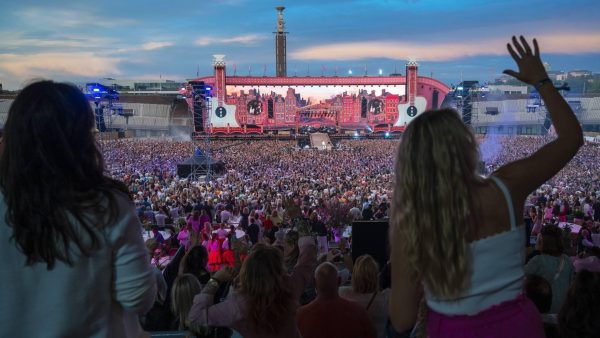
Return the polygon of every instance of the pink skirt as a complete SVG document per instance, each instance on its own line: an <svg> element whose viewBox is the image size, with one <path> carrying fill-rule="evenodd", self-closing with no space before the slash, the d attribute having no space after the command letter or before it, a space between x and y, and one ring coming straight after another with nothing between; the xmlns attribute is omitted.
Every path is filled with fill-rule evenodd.
<svg viewBox="0 0 600 338"><path fill-rule="evenodd" d="M427 323L427 337L432 338L442 337L447 338L541 338L545 337L540 315L537 309L533 303L522 294L516 299L503 302L472 316L462 315L450 316L438 313L429 308Z"/></svg>

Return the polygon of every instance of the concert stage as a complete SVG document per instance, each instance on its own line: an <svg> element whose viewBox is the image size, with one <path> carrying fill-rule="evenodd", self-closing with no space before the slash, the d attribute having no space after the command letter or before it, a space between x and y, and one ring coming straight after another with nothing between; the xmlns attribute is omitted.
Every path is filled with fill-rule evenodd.
<svg viewBox="0 0 600 338"><path fill-rule="evenodd" d="M414 60L407 61L404 75L399 74L367 76L366 68L364 76L337 76L337 71L331 76L307 76L288 76L286 61L286 34L283 13L284 7L277 7L276 58L277 76L236 76L236 69L231 76L226 73L225 55L213 54L213 75L191 79L180 91L185 98L194 117L194 125L196 133L223 134L262 134L269 131L299 130L310 127L315 128L330 127L341 133L347 130L375 132L402 132L410 121L425 110L439 108L450 88L438 80L418 75L418 63Z"/></svg>

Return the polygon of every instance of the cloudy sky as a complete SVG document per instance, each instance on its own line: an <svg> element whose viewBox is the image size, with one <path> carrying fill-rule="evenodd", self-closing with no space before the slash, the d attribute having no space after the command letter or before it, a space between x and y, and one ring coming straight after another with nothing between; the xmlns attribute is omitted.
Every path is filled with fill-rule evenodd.
<svg viewBox="0 0 600 338"><path fill-rule="evenodd" d="M274 75L274 32L276 25L276 5L285 5L286 28L288 34L288 75L322 75L333 75L334 69L341 75L347 75L350 68L357 75L376 75L381 68L385 75L396 70L403 73L406 59L412 57L419 60L421 74L440 79L448 84L457 83L461 78L485 81L498 77L502 70L513 66L504 45L513 33L538 37L544 58L554 70L587 69L600 73L600 0L506 0L336 0L273 1L269 0L186 0L172 1L140 0L68 1L0 0L0 81L6 89L17 89L28 80L41 77L73 81L86 81L109 77L120 79L161 79L181 80L211 73L212 54L226 54L229 75L236 69L237 75Z"/></svg>

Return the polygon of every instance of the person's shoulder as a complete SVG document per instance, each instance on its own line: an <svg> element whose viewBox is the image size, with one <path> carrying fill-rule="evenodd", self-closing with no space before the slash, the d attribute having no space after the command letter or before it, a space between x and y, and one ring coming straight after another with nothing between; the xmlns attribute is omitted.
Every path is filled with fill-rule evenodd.
<svg viewBox="0 0 600 338"><path fill-rule="evenodd" d="M338 303L344 307L346 309L353 312L366 312L365 308L358 303L358 302L344 298L339 298Z"/></svg>
<svg viewBox="0 0 600 338"><path fill-rule="evenodd" d="M299 318L307 315L307 313L310 313L312 309L316 308L319 304L318 299L317 301L316 299L311 302L307 304L300 306L297 311L297 315Z"/></svg>
<svg viewBox="0 0 600 338"><path fill-rule="evenodd" d="M118 206L123 207L130 208L134 208L134 204L130 196L123 191L122 191L118 189L110 189L109 194L114 198L117 203Z"/></svg>
<svg viewBox="0 0 600 338"><path fill-rule="evenodd" d="M353 292L351 286L341 286L338 288L338 292L340 295L344 294L349 294Z"/></svg>

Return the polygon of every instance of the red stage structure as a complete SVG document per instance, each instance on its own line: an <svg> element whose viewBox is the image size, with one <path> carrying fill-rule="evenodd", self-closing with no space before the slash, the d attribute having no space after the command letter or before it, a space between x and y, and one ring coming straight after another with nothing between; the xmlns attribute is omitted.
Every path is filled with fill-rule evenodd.
<svg viewBox="0 0 600 338"><path fill-rule="evenodd" d="M224 55L214 55L213 62L214 72L212 76L201 77L190 81L202 81L212 88L212 93L203 115L204 128L195 132L216 134L261 133L272 130L297 130L306 126L317 127L335 127L338 132L346 130L365 130L375 132L401 132L414 117L426 110L439 108L450 88L441 82L432 78L418 76L418 64L414 61L407 62L405 76L398 75L388 76L349 76L345 77L331 76L286 76L285 54L285 36L283 26L282 7L278 7L278 33L276 43L277 77L239 76L227 76ZM187 99L191 110L193 109L192 88L188 85L180 91Z"/></svg>
<svg viewBox="0 0 600 338"><path fill-rule="evenodd" d="M431 78L418 76L418 65L414 62L409 62L406 67L406 76L307 77L275 77L227 76L225 63L222 55L215 55L214 64L214 75L195 79L193 81L204 81L206 85L212 87L210 111L205 112L206 132L215 133L233 133L264 132L268 130L289 130L304 126L320 127L325 126L333 126L340 130L402 131L406 125L417 115L425 110L439 108L450 88L441 82ZM313 102L309 94L323 92L318 102ZM187 97L190 89L186 88L181 92ZM303 97L303 92L310 92L307 97ZM188 99L191 108L192 99Z"/></svg>

